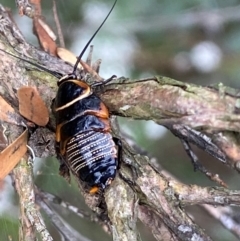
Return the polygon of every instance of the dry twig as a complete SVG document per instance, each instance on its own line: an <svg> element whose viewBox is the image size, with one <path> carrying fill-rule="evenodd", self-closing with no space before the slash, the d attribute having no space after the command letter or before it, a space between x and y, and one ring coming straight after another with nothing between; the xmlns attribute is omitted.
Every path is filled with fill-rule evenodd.
<svg viewBox="0 0 240 241"><path fill-rule="evenodd" d="M20 199L19 201L20 205L21 217L20 240L25 241L25 240L32 241L36 241L36 234L35 229L41 237L43 241L52 241L53 239L46 228L46 227L39 209L37 207L35 202L34 185L33 180L32 169L27 163L26 159L22 159L19 164L14 170L14 176L15 186L18 193Z"/></svg>

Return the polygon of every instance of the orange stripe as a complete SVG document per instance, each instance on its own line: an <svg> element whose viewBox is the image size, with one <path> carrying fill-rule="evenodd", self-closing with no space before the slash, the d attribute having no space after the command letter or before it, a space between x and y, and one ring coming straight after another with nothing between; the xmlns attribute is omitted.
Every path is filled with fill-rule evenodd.
<svg viewBox="0 0 240 241"><path fill-rule="evenodd" d="M87 97L92 94L92 92L90 86L85 83L81 81L75 80L70 80L67 82L72 82L81 87L85 89L85 93L84 93L78 97L64 105L55 109L55 111L58 111L66 108L72 105L78 101Z"/></svg>

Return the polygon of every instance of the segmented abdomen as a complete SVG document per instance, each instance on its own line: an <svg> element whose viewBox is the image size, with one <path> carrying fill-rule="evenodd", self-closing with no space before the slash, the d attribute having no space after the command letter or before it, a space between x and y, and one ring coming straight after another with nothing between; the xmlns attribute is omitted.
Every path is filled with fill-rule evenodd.
<svg viewBox="0 0 240 241"><path fill-rule="evenodd" d="M114 178L116 174L117 162L117 152L114 143L110 134L92 130L84 131L77 134L69 140L66 146L66 159L71 170L77 174L81 180L88 182L90 185L101 184L105 183L110 178Z"/></svg>

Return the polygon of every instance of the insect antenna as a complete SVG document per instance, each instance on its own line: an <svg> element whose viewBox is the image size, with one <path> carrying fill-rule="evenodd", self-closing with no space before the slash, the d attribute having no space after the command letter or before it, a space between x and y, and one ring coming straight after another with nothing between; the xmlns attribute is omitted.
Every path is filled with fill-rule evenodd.
<svg viewBox="0 0 240 241"><path fill-rule="evenodd" d="M23 61L34 66L35 67L48 73L59 79L60 78L62 77L62 74L58 73L59 72L52 71L43 66L38 64L22 58L13 54L10 53L2 49L0 49L0 51L1 51L15 58Z"/></svg>
<svg viewBox="0 0 240 241"><path fill-rule="evenodd" d="M115 1L112 7L107 15L101 24L90 39L89 40L83 49L81 53L80 53L74 66L73 69L72 75L75 75L76 77L76 72L78 65L80 62L83 55L90 44L91 42L99 31L106 21L114 8L116 4L117 0L115 0Z"/></svg>
<svg viewBox="0 0 240 241"><path fill-rule="evenodd" d="M76 76L76 72L78 65L80 62L83 55L90 44L91 42L102 27L108 18L114 8L116 4L117 0L115 0L115 1L109 12L101 24L90 39L89 40L78 57L76 62L73 68L73 70L72 75ZM4 52L9 55L23 61L28 63L38 68L39 69L49 73L50 74L59 79L62 80L63 75L57 72L49 70L50 69L45 68L45 67L30 61L22 58L13 54L10 53L2 49L0 49L0 51Z"/></svg>

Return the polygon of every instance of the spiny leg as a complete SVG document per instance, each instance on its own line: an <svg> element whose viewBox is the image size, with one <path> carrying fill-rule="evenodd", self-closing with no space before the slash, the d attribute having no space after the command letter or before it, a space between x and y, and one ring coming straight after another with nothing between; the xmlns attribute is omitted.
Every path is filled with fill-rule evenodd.
<svg viewBox="0 0 240 241"><path fill-rule="evenodd" d="M113 140L115 144L118 148L118 164L117 168L120 169L120 166L123 161L123 154L122 156L123 151L122 142L119 138L115 137L113 137ZM133 181L126 177L120 172L119 171L119 175L121 179L127 183L128 183L129 186L134 187L134 181ZM135 167L130 163L124 162L131 170L133 174L134 177L138 176L137 175L136 167Z"/></svg>
<svg viewBox="0 0 240 241"><path fill-rule="evenodd" d="M119 138L115 137L113 137L113 140L115 144L118 148L118 155L117 159L118 159L117 169L120 169L120 164L122 160L122 150L123 152L122 146L122 142Z"/></svg>
<svg viewBox="0 0 240 241"><path fill-rule="evenodd" d="M190 143L184 140L182 138L181 141L186 152L190 158L192 162L194 169L194 171L196 171L198 170L203 173L210 179L213 181L214 181L220 185L225 187L227 186L223 180L217 175L219 174L214 174L207 170L200 162L198 158L191 148L189 144Z"/></svg>
<svg viewBox="0 0 240 241"><path fill-rule="evenodd" d="M56 150L57 158L60 164L59 169L59 174L66 179L67 182L70 182L70 172L68 167L65 162L63 157L60 153L60 143L58 142L56 142L55 145Z"/></svg>
<svg viewBox="0 0 240 241"><path fill-rule="evenodd" d="M111 77L107 79L102 81L95 82L90 86L92 87L101 86L106 84L110 82L115 78L118 77L116 75L112 75Z"/></svg>

